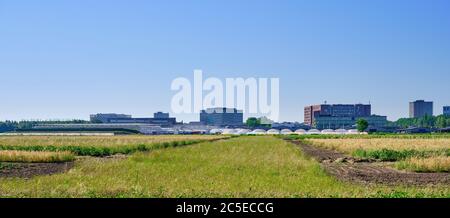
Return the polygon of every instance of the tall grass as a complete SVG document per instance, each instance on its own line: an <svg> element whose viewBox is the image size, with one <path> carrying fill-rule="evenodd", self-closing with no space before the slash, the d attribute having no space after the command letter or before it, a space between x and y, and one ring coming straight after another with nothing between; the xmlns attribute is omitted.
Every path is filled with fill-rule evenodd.
<svg viewBox="0 0 450 218"><path fill-rule="evenodd" d="M154 149L180 146L198 143L204 141L221 139L227 137L217 136L105 136L92 136L58 137L40 136L30 136L11 137L0 137L0 150L36 151L50 151L54 152L63 151L69 151L77 155L84 156L106 156L116 154L128 154L139 151L149 151Z"/></svg>
<svg viewBox="0 0 450 218"><path fill-rule="evenodd" d="M46 152L26 151L0 151L0 162L13 162L36 163L45 163L66 162L72 161L76 158L75 157L71 152Z"/></svg>
<svg viewBox="0 0 450 218"><path fill-rule="evenodd" d="M397 161L402 160L413 157L422 158L432 157L439 156L450 156L450 149L432 150L410 150L412 149L404 150L398 150L386 149L385 148L378 150L370 150L358 149L351 154L356 157L377 159L383 161Z"/></svg>
<svg viewBox="0 0 450 218"><path fill-rule="evenodd" d="M375 138L371 139L307 139L306 141L315 145L326 148L339 151L350 154L358 150L372 151L385 149L389 150L398 151L414 150L419 151L441 151L443 150L447 152L450 150L450 138L424 139L410 139L388 138Z"/></svg>
<svg viewBox="0 0 450 218"><path fill-rule="evenodd" d="M356 157L367 158L371 158L383 161L401 161L395 165L401 169L409 170L419 172L444 172L450 168L450 162L446 160L450 157L450 138L428 138L430 139L421 138L417 139L397 138L341 138L339 139L304 139L306 143L309 143L319 147L338 151L349 154Z"/></svg>
<svg viewBox="0 0 450 218"><path fill-rule="evenodd" d="M450 139L450 133L439 133L417 134L393 134L388 133L384 134L375 134L353 135L337 135L331 134L305 135L307 134L301 135L294 134L286 135L279 135L278 137L285 139L297 140L304 139L382 139L386 138L393 139L444 139Z"/></svg>
<svg viewBox="0 0 450 218"><path fill-rule="evenodd" d="M435 157L425 158L421 158L413 157L403 161L397 163L396 166L397 168L411 171L420 172L450 172L450 157L446 156L437 156Z"/></svg>
<svg viewBox="0 0 450 218"><path fill-rule="evenodd" d="M213 139L226 138L226 136L206 135L156 135L152 136L138 135L119 135L117 136L0 136L0 145L19 146L46 146L50 145L55 146L75 146L79 147L83 146L92 147L90 146L107 147L124 146L140 144L151 144L169 142L178 141L201 140L209 140Z"/></svg>

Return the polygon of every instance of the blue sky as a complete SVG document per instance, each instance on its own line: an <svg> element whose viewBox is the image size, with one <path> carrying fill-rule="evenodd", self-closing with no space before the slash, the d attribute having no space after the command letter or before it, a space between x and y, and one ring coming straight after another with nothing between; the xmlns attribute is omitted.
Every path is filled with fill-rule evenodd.
<svg viewBox="0 0 450 218"><path fill-rule="evenodd" d="M435 113L442 113L442 105L450 105L450 2L445 0L421 1L414 0L340 1L333 0L289 1L206 1L71 0L42 0L38 1L12 0L0 0L0 119L67 119L76 118L87 119L89 114L100 112L128 113L137 116L151 116L154 111L170 111L170 99L176 93L170 90L171 81L180 76L192 78L194 69L202 69L205 77L280 77L280 120L303 121L303 106L325 102L334 103L372 103L373 113L387 115L390 120L408 116L408 101L419 99L435 101ZM197 120L197 115L181 115L178 120Z"/></svg>

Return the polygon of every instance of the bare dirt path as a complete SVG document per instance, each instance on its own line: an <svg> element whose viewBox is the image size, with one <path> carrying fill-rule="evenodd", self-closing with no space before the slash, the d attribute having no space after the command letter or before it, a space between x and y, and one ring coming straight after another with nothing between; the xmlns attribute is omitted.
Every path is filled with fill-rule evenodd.
<svg viewBox="0 0 450 218"><path fill-rule="evenodd" d="M36 176L43 175L48 175L65 172L72 168L75 162L57 163L10 163L0 162L0 178L3 177L29 178Z"/></svg>
<svg viewBox="0 0 450 218"><path fill-rule="evenodd" d="M387 167L385 163L372 160L365 160L351 157L335 151L320 148L303 143L299 141L290 141L299 146L306 155L312 157L321 163L327 172L341 180L362 183L400 184L407 185L419 185L417 186L443 184L450 185L450 173L424 173L406 172Z"/></svg>

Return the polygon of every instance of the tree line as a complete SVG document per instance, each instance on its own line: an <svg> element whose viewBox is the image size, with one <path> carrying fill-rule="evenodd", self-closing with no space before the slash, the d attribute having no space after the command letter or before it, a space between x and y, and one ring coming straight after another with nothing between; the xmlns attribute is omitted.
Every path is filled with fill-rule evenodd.
<svg viewBox="0 0 450 218"><path fill-rule="evenodd" d="M31 129L34 127L33 126L45 124L72 124L74 123L79 124L90 123L89 121L83 120L46 120L42 121L8 121L0 122L0 132L5 132L25 130Z"/></svg>
<svg viewBox="0 0 450 218"><path fill-rule="evenodd" d="M402 118L394 122L389 123L392 126L396 126L404 128L413 127L437 128L442 128L449 127L450 125L450 116L446 115L433 116L427 115L426 116L418 118Z"/></svg>

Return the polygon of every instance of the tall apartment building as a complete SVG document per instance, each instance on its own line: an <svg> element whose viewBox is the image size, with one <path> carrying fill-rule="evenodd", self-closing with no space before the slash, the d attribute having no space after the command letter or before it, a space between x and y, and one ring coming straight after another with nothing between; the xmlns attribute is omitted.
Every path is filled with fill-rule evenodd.
<svg viewBox="0 0 450 218"><path fill-rule="evenodd" d="M409 105L409 110L410 118L418 118L422 117L426 115L432 116L433 114L433 102L427 102L423 100L416 100L418 101L410 102Z"/></svg>
<svg viewBox="0 0 450 218"><path fill-rule="evenodd" d="M243 124L243 111L235 109L236 108L209 108L200 112L200 122L207 125L218 126L242 126Z"/></svg>
<svg viewBox="0 0 450 218"><path fill-rule="evenodd" d="M317 117L348 117L352 118L359 117L367 117L371 116L371 105L359 104L335 104L331 105L325 104L315 105L308 106L304 108L304 122L306 125L313 126Z"/></svg>
<svg viewBox="0 0 450 218"><path fill-rule="evenodd" d="M444 106L443 109L443 114L447 116L450 116L450 106Z"/></svg>

